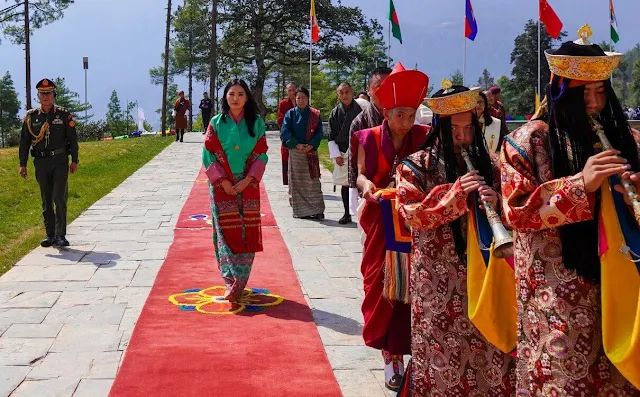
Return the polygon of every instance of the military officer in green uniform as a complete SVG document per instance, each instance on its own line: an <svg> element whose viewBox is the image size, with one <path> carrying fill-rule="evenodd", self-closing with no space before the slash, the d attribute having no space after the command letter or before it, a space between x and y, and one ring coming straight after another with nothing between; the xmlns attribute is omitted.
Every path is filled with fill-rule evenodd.
<svg viewBox="0 0 640 397"><path fill-rule="evenodd" d="M44 221L47 237L40 242L42 247L64 247L69 246L66 236L68 183L68 174L77 172L78 165L78 143L74 120L71 114L64 108L54 105L56 87L52 80L43 79L36 85L40 107L28 111L23 121L19 150L20 175L27 179L27 163L30 152L34 159L35 176L40 188ZM69 166L69 154L72 158Z"/></svg>

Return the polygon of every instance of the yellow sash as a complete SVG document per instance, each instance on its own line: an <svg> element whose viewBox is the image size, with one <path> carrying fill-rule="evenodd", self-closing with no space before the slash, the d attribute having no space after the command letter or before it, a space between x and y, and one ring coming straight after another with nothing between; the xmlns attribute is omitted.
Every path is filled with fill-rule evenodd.
<svg viewBox="0 0 640 397"><path fill-rule="evenodd" d="M604 229L608 248L601 256L602 323L603 339L603 344L606 355L616 367L635 387L640 389L640 275L637 267L628 252L622 252L620 248L626 246L625 238L622 232L616 211L612 193L608 181L604 181L601 190L602 194L600 222Z"/></svg>
<svg viewBox="0 0 640 397"><path fill-rule="evenodd" d="M476 231L475 210L470 210L469 215L467 241L467 267L468 311L470 320L489 342L505 353L510 353L516 348L517 340L517 309L516 284L514 271L506 260L497 258L491 254L488 265L485 264L480 248ZM489 252L493 253L493 244Z"/></svg>

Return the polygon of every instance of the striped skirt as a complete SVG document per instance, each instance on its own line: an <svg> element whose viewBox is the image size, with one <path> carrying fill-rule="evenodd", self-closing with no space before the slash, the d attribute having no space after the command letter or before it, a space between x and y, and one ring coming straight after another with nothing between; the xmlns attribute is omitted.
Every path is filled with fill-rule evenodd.
<svg viewBox="0 0 640 397"><path fill-rule="evenodd" d="M289 153L289 189L290 203L293 209L293 217L300 218L314 215L323 214L325 210L325 206L321 187L321 183L319 179L311 179L309 169L309 165L306 153L296 149L291 149Z"/></svg>
<svg viewBox="0 0 640 397"><path fill-rule="evenodd" d="M235 301L239 299L248 281L252 266L255 257L255 253L250 253L234 254L230 247L226 242L220 226L219 212L216 206L212 187L210 185L210 206L212 214L213 226L213 239L218 267L220 271L226 287L225 298L230 301ZM243 178L242 174L233 176L235 180L239 180Z"/></svg>

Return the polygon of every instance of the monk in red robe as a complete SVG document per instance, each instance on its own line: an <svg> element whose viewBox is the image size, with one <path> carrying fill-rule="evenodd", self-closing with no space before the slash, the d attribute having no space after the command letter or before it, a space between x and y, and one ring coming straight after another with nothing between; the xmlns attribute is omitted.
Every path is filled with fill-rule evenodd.
<svg viewBox="0 0 640 397"><path fill-rule="evenodd" d="M417 151L425 140L429 130L428 126L414 125L416 111L427 94L428 78L425 74L416 70L405 70L399 62L391 74L383 82L376 93L384 110L385 121L380 126L355 132L351 139L352 160L358 168L357 186L362 192L366 203L359 220L361 226L366 236L361 271L363 275L365 296L362 307L364 318L363 337L367 346L382 350L385 363L385 382L387 387L392 390L398 390L404 374L403 355L410 354L410 306L403 302L387 299L383 294L385 260L386 252L381 207L375 194L378 190L391 187L395 179L395 171L399 162L407 156Z"/></svg>
<svg viewBox="0 0 640 397"><path fill-rule="evenodd" d="M286 88L287 94L287 98L282 99L278 106L277 119L277 123L281 131L285 115L289 110L295 108L295 99L297 86L293 83L289 83ZM281 147L282 165L282 171L283 185L288 185L288 170L289 150L283 142Z"/></svg>

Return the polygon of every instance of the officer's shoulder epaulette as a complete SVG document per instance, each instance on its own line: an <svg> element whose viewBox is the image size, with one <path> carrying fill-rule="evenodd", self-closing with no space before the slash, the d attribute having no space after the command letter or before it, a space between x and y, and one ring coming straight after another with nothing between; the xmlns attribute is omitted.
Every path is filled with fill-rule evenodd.
<svg viewBox="0 0 640 397"><path fill-rule="evenodd" d="M59 111L64 113L68 113L68 111L65 107L57 106L56 107L56 111Z"/></svg>
<svg viewBox="0 0 640 397"><path fill-rule="evenodd" d="M26 115L30 115L35 113L38 112L39 109L37 108L32 108L27 111Z"/></svg>

